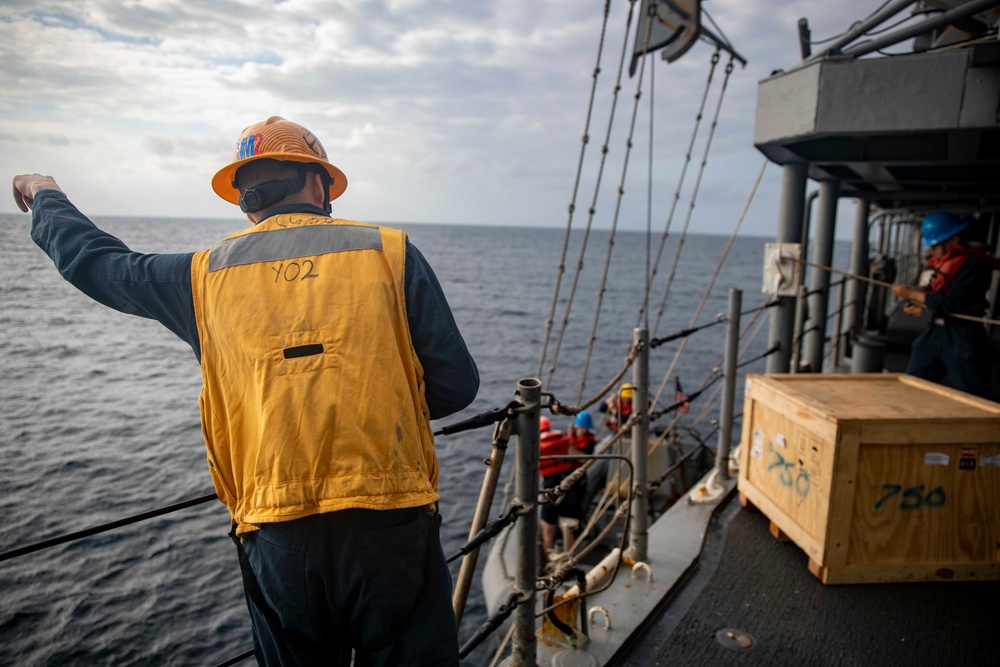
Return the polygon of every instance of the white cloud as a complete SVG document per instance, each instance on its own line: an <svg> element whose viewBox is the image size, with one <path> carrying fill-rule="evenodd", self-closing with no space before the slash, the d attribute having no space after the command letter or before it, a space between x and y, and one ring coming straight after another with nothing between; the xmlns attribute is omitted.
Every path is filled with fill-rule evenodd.
<svg viewBox="0 0 1000 667"><path fill-rule="evenodd" d="M272 115L282 115L313 129L351 181L337 214L371 220L563 225L580 150L604 5L600 0L490 0L288 0L279 4L255 0L8 0L0 8L0 164L8 176L30 170L52 173L81 207L95 214L236 215L235 209L217 199L208 184L212 174L230 159L233 143L243 127ZM697 210L708 221L702 231L727 232L762 160L751 144L756 86L773 68L790 66L799 59L796 22L807 15L817 38L837 34L880 3L875 0L853 3L806 0L760 3L737 0L715 0L704 4L751 65L733 72ZM706 77L711 48L701 43L671 66L656 61L656 183L663 200L653 218L663 215L674 189ZM612 1L580 198L590 200L608 120L610 99L623 42L628 2ZM604 192L617 189L636 83L625 76L604 174ZM626 190L645 192L645 134L634 146ZM644 219L644 196L629 200L621 225ZM780 178L773 168L761 191L762 207L775 199ZM644 134L648 121L648 89L638 107L637 126ZM718 88L713 90L700 137L705 138ZM14 211L13 201L3 201L0 211ZM757 233L771 233L764 219ZM161 197L164 190L184 196Z"/></svg>

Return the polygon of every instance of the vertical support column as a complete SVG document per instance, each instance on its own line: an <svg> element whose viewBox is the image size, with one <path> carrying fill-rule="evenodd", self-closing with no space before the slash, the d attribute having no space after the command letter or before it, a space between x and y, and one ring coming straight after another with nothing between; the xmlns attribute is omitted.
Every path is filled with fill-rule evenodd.
<svg viewBox="0 0 1000 667"><path fill-rule="evenodd" d="M856 212L849 271L854 274L868 277L869 271L869 228L870 202L866 200L857 200ZM852 339L863 328L864 306L866 298L866 282L856 279L850 279L847 285L846 315L843 330L852 334Z"/></svg>
<svg viewBox="0 0 1000 667"><path fill-rule="evenodd" d="M801 242L804 204L808 167L807 163L790 163L783 166L783 183L779 214L777 242L784 243L797 243ZM779 350L767 358L767 373L787 373L790 367L791 349L795 315L795 297L779 297L779 305L772 309L770 320L769 347L779 346Z"/></svg>
<svg viewBox="0 0 1000 667"><path fill-rule="evenodd" d="M518 505L534 508L520 517L515 525L520 546L515 583L517 590L522 596L522 601L515 610L512 655L514 667L535 667L537 660L537 642L535 634L535 586L537 566L538 536L537 500L539 488L539 470L540 440L539 430L541 383L539 379L527 378L518 383L517 398L520 404L518 412L515 478L515 497Z"/></svg>
<svg viewBox="0 0 1000 667"><path fill-rule="evenodd" d="M810 273L809 319L805 339L805 359L813 373L822 371L826 335L829 298L830 272L821 269L813 268ZM840 190L840 182L836 180L821 181L816 230L816 249L814 263L824 266L832 266L837 206Z"/></svg>
<svg viewBox="0 0 1000 667"><path fill-rule="evenodd" d="M740 314L742 306L742 290L731 287L729 293L727 327L724 361L724 381L719 420L720 428L715 463L719 479L726 480L730 479L728 462L731 447L737 368L738 347L740 327Z"/></svg>
<svg viewBox="0 0 1000 667"><path fill-rule="evenodd" d="M636 420L632 430L632 451L631 455L634 471L634 499L631 506L630 533L630 553L635 561L647 561L648 533L648 453L649 431L648 411L649 399L649 352L648 329L636 327L633 331L633 345L639 347L639 353L633 365L633 412Z"/></svg>

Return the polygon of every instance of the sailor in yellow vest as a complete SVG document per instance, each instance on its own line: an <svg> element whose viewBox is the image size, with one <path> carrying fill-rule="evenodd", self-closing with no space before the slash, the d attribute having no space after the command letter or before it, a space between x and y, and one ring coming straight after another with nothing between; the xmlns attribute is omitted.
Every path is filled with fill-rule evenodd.
<svg viewBox="0 0 1000 667"><path fill-rule="evenodd" d="M259 663L269 665L350 665L353 651L357 665L458 665L458 649L449 575L438 538L438 466L429 422L470 405L478 390L479 376L432 269L400 230L330 217L330 202L344 192L347 182L311 131L274 116L242 131L232 162L215 175L211 186L223 199L239 205L253 224L205 251L183 254L142 255L95 226L71 204L51 177L34 174L14 178L15 201L24 212L32 208L32 237L50 256L63 276L91 297L121 311L157 319L190 344L201 364L203 383L200 405L210 473L219 497L231 513Z"/></svg>

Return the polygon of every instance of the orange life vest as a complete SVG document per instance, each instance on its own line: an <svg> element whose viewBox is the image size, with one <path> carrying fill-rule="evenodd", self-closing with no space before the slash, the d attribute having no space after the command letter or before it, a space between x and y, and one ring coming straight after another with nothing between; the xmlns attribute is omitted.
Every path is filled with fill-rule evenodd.
<svg viewBox="0 0 1000 667"><path fill-rule="evenodd" d="M932 258L928 261L928 265L935 271L930 286L930 291L935 294L943 294L949 290L964 263L970 258L977 258L990 262L990 259L984 250L979 248L969 248L959 245L954 247L940 259ZM976 314L984 312L988 306L986 295L990 285L985 283L982 287L982 295L975 300L969 307L970 311Z"/></svg>
<svg viewBox="0 0 1000 667"><path fill-rule="evenodd" d="M570 437L560 431L549 430L541 435L541 456L560 456L569 454ZM541 460L539 466L542 476L547 477L573 469L576 465L572 460L566 459L558 460Z"/></svg>

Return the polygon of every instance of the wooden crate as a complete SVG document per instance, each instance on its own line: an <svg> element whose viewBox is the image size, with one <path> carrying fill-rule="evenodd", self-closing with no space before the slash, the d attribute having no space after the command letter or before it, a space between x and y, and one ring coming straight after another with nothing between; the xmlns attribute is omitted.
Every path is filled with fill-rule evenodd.
<svg viewBox="0 0 1000 667"><path fill-rule="evenodd" d="M1000 404L905 375L877 374L775 374L748 376L739 459L740 498L758 507L771 521L773 534L786 536L809 555L811 571L825 583L896 582L958 580L991 580L1000 578Z"/></svg>

